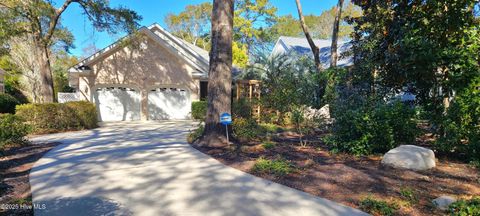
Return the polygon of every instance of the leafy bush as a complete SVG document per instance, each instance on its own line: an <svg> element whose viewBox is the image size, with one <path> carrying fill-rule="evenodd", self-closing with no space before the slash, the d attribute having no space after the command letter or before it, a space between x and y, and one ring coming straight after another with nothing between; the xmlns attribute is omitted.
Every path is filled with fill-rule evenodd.
<svg viewBox="0 0 480 216"><path fill-rule="evenodd" d="M319 80L319 75L311 58L300 55L285 55L269 56L261 55L256 58L254 64L247 68L243 76L248 79L251 78L262 80L262 96L259 102L262 106L262 111L266 112L261 115L263 122L280 124L284 124L284 116L295 106L299 106L303 105L315 107L320 107L324 89L323 84Z"/></svg>
<svg viewBox="0 0 480 216"><path fill-rule="evenodd" d="M272 112L268 110L264 109L264 107L262 106L260 118L260 121L263 123L274 125L278 125L278 123L282 123L282 119L279 119L283 116L277 114L276 112Z"/></svg>
<svg viewBox="0 0 480 216"><path fill-rule="evenodd" d="M192 118L198 120L205 120L207 111L207 101L194 101L191 106L192 114Z"/></svg>
<svg viewBox="0 0 480 216"><path fill-rule="evenodd" d="M2 147L6 144L22 144L26 142L27 141L23 138L29 133L29 128L22 119L12 114L0 114L0 147Z"/></svg>
<svg viewBox="0 0 480 216"><path fill-rule="evenodd" d="M480 89L477 87L480 86L480 78L477 78L473 84L461 92L458 92L457 95L452 102L449 108L446 116L442 116L439 129L439 133L440 137L435 144L435 148L440 152L455 156L472 161L480 159Z"/></svg>
<svg viewBox="0 0 480 216"><path fill-rule="evenodd" d="M202 135L204 131L204 126L203 124L199 124L198 128L197 128L189 133L187 137L187 141L188 143L192 143L196 140L201 136L202 136Z"/></svg>
<svg viewBox="0 0 480 216"><path fill-rule="evenodd" d="M96 128L98 122L97 117L97 111L95 105L89 102L85 101L78 101L76 102L69 102L65 103L66 106L74 110L76 115L78 118L80 122L81 127L87 129Z"/></svg>
<svg viewBox="0 0 480 216"><path fill-rule="evenodd" d="M257 159L252 169L252 171L257 173L264 174L271 174L277 176L283 176L287 175L293 171L293 168L291 164L287 161L283 159L279 159L271 160L260 157L262 158Z"/></svg>
<svg viewBox="0 0 480 216"><path fill-rule="evenodd" d="M411 204L415 204L419 202L418 196L415 191L414 189L406 187L400 189L400 193L401 197L407 201Z"/></svg>
<svg viewBox="0 0 480 216"><path fill-rule="evenodd" d="M275 147L276 144L275 143L270 141L265 141L267 142L264 142L261 144L263 148L267 149L271 149Z"/></svg>
<svg viewBox="0 0 480 216"><path fill-rule="evenodd" d="M378 200L369 196L361 201L360 204L360 209L368 213L375 215L380 215L387 216L394 215L396 210L399 208L398 205L381 200Z"/></svg>
<svg viewBox="0 0 480 216"><path fill-rule="evenodd" d="M476 168L479 169L480 169L480 159L475 159L477 160L473 160L470 162L470 166L471 165Z"/></svg>
<svg viewBox="0 0 480 216"><path fill-rule="evenodd" d="M237 118L247 118L247 119L252 117L252 106L251 102L244 98L242 98L240 99L232 102L232 114Z"/></svg>
<svg viewBox="0 0 480 216"><path fill-rule="evenodd" d="M12 96L8 94L2 93L0 93L0 113L9 113L14 114L15 112L15 107L20 104L19 101Z"/></svg>
<svg viewBox="0 0 480 216"><path fill-rule="evenodd" d="M262 128L263 132L264 131L267 133L278 133L286 130L282 127L274 124L268 123L262 123L258 125Z"/></svg>
<svg viewBox="0 0 480 216"><path fill-rule="evenodd" d="M236 118L233 120L232 129L233 127L233 132L236 138L240 139L242 141L249 140L253 139L257 137L262 133L261 128L260 128L255 120L250 118Z"/></svg>
<svg viewBox="0 0 480 216"><path fill-rule="evenodd" d="M315 129L320 127L319 123L316 118L310 117L307 118L305 114L306 114L306 107L303 106L299 107L295 107L291 113L291 122L293 125L296 131L300 136L299 138L300 140L300 145L302 146L306 146L307 142L303 140L303 136L306 135L311 134Z"/></svg>
<svg viewBox="0 0 480 216"><path fill-rule="evenodd" d="M449 206L449 210L451 213L451 215L458 216L471 216L480 215L480 197L476 197L469 200L460 200L454 203Z"/></svg>
<svg viewBox="0 0 480 216"><path fill-rule="evenodd" d="M395 102L391 104L387 104L380 102L369 103L352 106L348 106L338 107L334 114L335 121L333 125L333 135L325 140L333 149L333 151L339 151L351 153L357 155L366 155L374 153L383 153L401 144L414 142L416 133L416 124L413 119L415 114L414 110L407 106L399 102Z"/></svg>
<svg viewBox="0 0 480 216"><path fill-rule="evenodd" d="M97 127L97 112L94 104L87 102L70 102L63 104L56 103L36 104L26 104L17 106L17 115L25 120L32 128L32 132L36 134L51 133L74 130L89 129Z"/></svg>

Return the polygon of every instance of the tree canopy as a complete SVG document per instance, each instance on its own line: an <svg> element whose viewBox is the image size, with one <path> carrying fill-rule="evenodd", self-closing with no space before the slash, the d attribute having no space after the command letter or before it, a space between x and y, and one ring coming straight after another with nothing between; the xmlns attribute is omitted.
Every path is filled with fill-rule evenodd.
<svg viewBox="0 0 480 216"><path fill-rule="evenodd" d="M212 5L210 2L206 2L198 5L190 5L186 6L184 10L178 14L169 13L164 19L164 20L168 28L172 33L181 38L197 46L201 47L206 50L210 50L210 26L212 9Z"/></svg>
<svg viewBox="0 0 480 216"><path fill-rule="evenodd" d="M248 55L251 51L254 45L271 40L267 31L276 19L275 15L277 10L268 0L240 0L235 2L234 24L233 63L238 66L243 67L248 63ZM164 19L170 32L186 41L209 51L211 38L210 32L212 5L209 1L198 5L189 5L181 12L177 14L168 14Z"/></svg>
<svg viewBox="0 0 480 216"><path fill-rule="evenodd" d="M234 40L242 44L246 45L248 53L251 53L253 46L258 43L264 43L271 40L269 32L268 32L271 25L272 25L276 22L276 18L277 8L273 6L269 0L237 0L235 3L234 32Z"/></svg>
<svg viewBox="0 0 480 216"><path fill-rule="evenodd" d="M311 15L305 15L305 22L308 27L313 38L322 39L327 39L331 38L332 34L334 21L335 17L335 6L330 9L322 12L319 16ZM298 19L290 15L282 16L277 18L276 23L272 26L272 30L273 38L277 38L280 36L303 37L303 33L300 25ZM344 4L344 8L342 10L342 21L340 24L339 38L349 37L353 30L353 26L346 22L345 19L352 17L359 17L362 13L360 8L349 1Z"/></svg>
<svg viewBox="0 0 480 216"><path fill-rule="evenodd" d="M138 26L138 21L142 18L137 13L129 9L122 7L111 8L108 0L65 0L60 6L56 7L52 1L44 0L5 0L0 3L0 44L3 48L10 49L10 39L15 40L19 38L27 39L29 44L34 64L34 74L40 76L40 102L51 102L55 100L55 95L52 68L51 49L60 48L67 49L72 46L73 36L60 22L62 14L73 4L79 4L85 16L89 19L96 30L114 33L121 31L125 31L133 32Z"/></svg>
<svg viewBox="0 0 480 216"><path fill-rule="evenodd" d="M478 82L480 75L480 31L477 7L479 2L475 0L437 0L435 1L386 1L376 2L364 1L353 1L364 10L364 16L350 20L355 27L353 44L354 66L351 74L352 86L369 97L385 97L389 98L399 92L410 92L416 96L416 105L420 106L427 113L426 117L432 125L432 131L438 136L437 149L443 153L462 152L472 158L477 158L480 154L479 147L480 127L480 111L478 107L480 95L475 93L478 89Z"/></svg>

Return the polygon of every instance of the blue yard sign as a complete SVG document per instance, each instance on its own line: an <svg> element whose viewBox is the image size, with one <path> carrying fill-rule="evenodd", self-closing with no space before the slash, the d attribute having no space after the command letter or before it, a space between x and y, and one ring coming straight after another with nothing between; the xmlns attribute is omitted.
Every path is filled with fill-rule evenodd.
<svg viewBox="0 0 480 216"><path fill-rule="evenodd" d="M229 126L232 122L232 119L231 114L227 113L222 113L220 116L220 123L224 125L225 125L226 133L227 143L230 144L229 140L228 131L228 124Z"/></svg>
<svg viewBox="0 0 480 216"><path fill-rule="evenodd" d="M232 118L230 114L228 113L222 113L220 116L220 123L224 125L230 125L232 122Z"/></svg>

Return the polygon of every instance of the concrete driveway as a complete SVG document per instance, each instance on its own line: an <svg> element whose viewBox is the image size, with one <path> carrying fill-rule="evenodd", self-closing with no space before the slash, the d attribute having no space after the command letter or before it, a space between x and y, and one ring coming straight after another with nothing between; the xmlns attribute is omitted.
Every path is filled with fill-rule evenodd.
<svg viewBox="0 0 480 216"><path fill-rule="evenodd" d="M361 211L324 199L320 198L247 174L224 165L189 146L185 141L186 135L194 123L186 121L180 122L153 122L109 123L95 130L57 134L32 138L33 142L58 141L64 143L49 152L33 166L30 176L30 180L33 197L33 201L36 206L35 215L201 215L296 215L300 216L313 215L365 215Z"/></svg>

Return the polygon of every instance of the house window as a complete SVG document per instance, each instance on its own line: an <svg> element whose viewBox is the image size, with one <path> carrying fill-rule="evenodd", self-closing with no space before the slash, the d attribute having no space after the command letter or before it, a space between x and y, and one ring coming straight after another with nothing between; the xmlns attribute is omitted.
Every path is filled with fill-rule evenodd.
<svg viewBox="0 0 480 216"><path fill-rule="evenodd" d="M200 100L205 101L207 100L208 92L208 82L206 81L200 81Z"/></svg>

